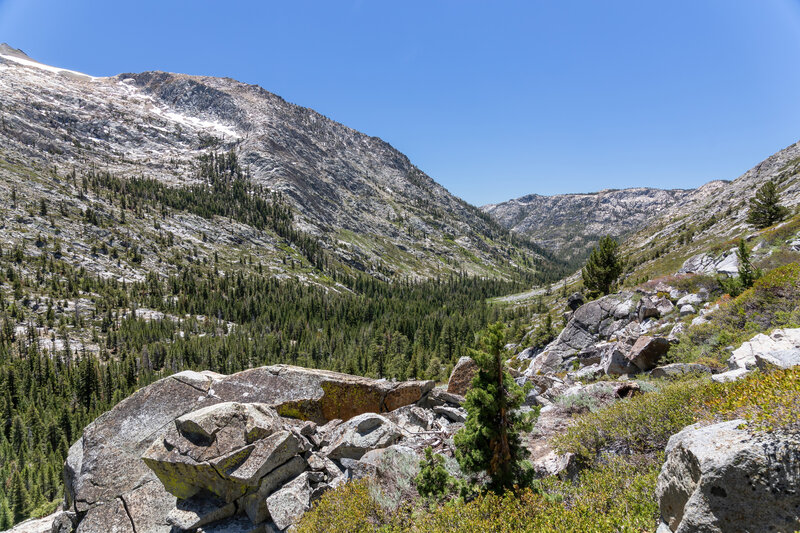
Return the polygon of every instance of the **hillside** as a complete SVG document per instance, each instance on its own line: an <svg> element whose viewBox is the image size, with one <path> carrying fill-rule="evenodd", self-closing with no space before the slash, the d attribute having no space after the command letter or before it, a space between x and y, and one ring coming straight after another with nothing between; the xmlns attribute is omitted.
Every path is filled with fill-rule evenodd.
<svg viewBox="0 0 800 533"><path fill-rule="evenodd" d="M0 45L0 303L0 526L16 533L208 533L397 531L412 533L476 531L780 531L800 528L797 439L800 423L800 142L780 151L734 181L713 181L696 190L634 189L552 197L530 196L478 210L450 194L392 147L256 87L226 79L153 72L98 78L39 64L12 47ZM601 233L620 237L626 270L612 293L590 301L575 270ZM759 231L746 223L747 201L767 180L774 180L790 213L784 221ZM735 245L744 237L758 278L739 284ZM497 462L523 459L502 492L487 483ZM495 420L511 421L512 432L494 431ZM475 381L476 364L486 367Z"/></svg>
<svg viewBox="0 0 800 533"><path fill-rule="evenodd" d="M37 63L19 51L3 44L0 50L0 97L3 103L0 124L0 173L3 197L16 196L6 219L21 218L19 206L38 205L42 198L68 214L89 208L114 221L112 232L121 240L137 237L148 268L99 261L100 268L119 276L141 279L165 253L155 242L164 232L153 232L152 213L146 211L123 225L102 190L82 198L76 186L90 173L108 173L116 179L144 178L179 189L203 183L199 160L202 156L235 152L251 194L279 200L291 209L291 228L308 236L315 250L306 250L293 239L244 224L220 224L217 212L200 216L184 206L152 206L166 215L159 224L176 238L178 249L196 248L201 257L246 252L275 272L284 272L287 259L320 265L322 251L340 266L383 278L430 278L449 272L507 278L517 271L548 271L555 265L534 246L509 234L477 209L449 193L388 144L330 120L312 110L293 105L259 87L227 79L152 72L98 78ZM61 224L62 238L91 247L73 223ZM14 225L11 231L18 236L33 228ZM45 225L34 229L52 235ZM94 263L81 254L81 262Z"/></svg>
<svg viewBox="0 0 800 533"><path fill-rule="evenodd" d="M490 215L504 227L533 240L544 248L552 251L562 258L575 264L581 262L602 235L611 235L621 239L649 225L655 217L690 198L693 191L676 189L668 190L649 188L632 188L619 190L605 190L594 193L576 194L563 194L548 196L532 194L497 204L490 204L480 207L484 212Z"/></svg>
<svg viewBox="0 0 800 533"><path fill-rule="evenodd" d="M693 191L685 198L668 209L650 224L627 238L622 246L629 259L629 276L632 282L643 281L657 276L672 274L681 270L687 260L695 256L695 263L705 263L705 266L686 264L683 272L710 273L725 272L724 258L731 255L738 238L744 238L754 247L760 239L769 242L792 237L798 232L797 222L786 222L760 232L746 222L750 200L758 189L772 179L778 186L781 203L795 214L800 203L800 142L780 150L737 178L729 182L717 181L709 183ZM769 252L769 247L761 249L761 254Z"/></svg>
<svg viewBox="0 0 800 533"><path fill-rule="evenodd" d="M6 45L0 48L0 324L0 478L0 529L29 517L50 513L65 494L61 471L69 449L87 424L140 388L185 369L233 373L263 365L282 363L394 379L444 379L486 323L508 317L486 300L558 276L564 266L442 188L384 142L357 132L258 88L230 80L161 73L126 74L101 79L40 64Z"/></svg>

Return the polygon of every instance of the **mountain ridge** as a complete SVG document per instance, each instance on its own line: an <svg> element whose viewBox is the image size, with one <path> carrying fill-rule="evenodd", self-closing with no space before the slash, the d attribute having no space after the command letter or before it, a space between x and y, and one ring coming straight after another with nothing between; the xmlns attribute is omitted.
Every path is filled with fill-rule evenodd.
<svg viewBox="0 0 800 533"><path fill-rule="evenodd" d="M319 240L321 246L344 262L385 279L400 276L427 278L450 272L464 272L471 275L508 277L513 270L537 271L537 264L546 270L556 264L542 249L514 237L475 207L454 196L385 141L340 124L311 109L295 105L261 87L226 78L160 72L126 73L100 78L0 56L0 94L4 99L0 136L6 140L3 152L6 161L29 168L34 161L61 174L95 168L125 179L142 176L180 187L197 184L198 157L205 153L234 151L254 188L281 195L293 208L293 226ZM26 181L18 178L20 193L26 196Z"/></svg>
<svg viewBox="0 0 800 533"><path fill-rule="evenodd" d="M636 187L624 189L606 189L592 193L575 193L552 195L531 194L497 204L488 204L481 207L483 211L492 216L502 225L513 232L528 236L544 247L553 251L574 264L581 262L602 235L609 234L620 239L638 230L652 218L653 211L669 208L690 195L693 189L661 189L649 187Z"/></svg>

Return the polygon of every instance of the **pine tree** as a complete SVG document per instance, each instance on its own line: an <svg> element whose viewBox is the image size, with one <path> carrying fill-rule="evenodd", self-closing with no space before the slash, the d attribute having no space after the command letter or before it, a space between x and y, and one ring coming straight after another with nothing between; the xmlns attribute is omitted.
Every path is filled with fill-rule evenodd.
<svg viewBox="0 0 800 533"><path fill-rule="evenodd" d="M513 380L505 368L503 358L503 324L496 323L489 326L480 339L480 343L485 351L471 350L471 356L479 367L463 406L468 412L465 425L455 436L456 456L463 471L474 474L485 472L490 478L490 488L497 491L510 488L515 484L525 484L528 471L523 462L528 453L520 438L520 432L530 430L531 425L518 410L524 399L524 391Z"/></svg>
<svg viewBox="0 0 800 533"><path fill-rule="evenodd" d="M14 514L11 510L11 507L8 506L8 501L4 498L0 497L0 529L4 531L11 528L14 524Z"/></svg>
<svg viewBox="0 0 800 533"><path fill-rule="evenodd" d="M436 497L444 495L447 491L451 482L451 478L444 466L444 460L443 456L433 453L433 449L429 446L424 450L425 458L419 462L420 470L414 481L418 492L424 497L432 496Z"/></svg>
<svg viewBox="0 0 800 533"><path fill-rule="evenodd" d="M0 530L4 531L11 528L14 523L14 518L13 513L10 507L6 498L0 496Z"/></svg>
<svg viewBox="0 0 800 533"><path fill-rule="evenodd" d="M753 225L757 228L765 228L770 226L785 219L789 212L787 208L779 204L780 199L776 184L771 180L763 185L757 192L754 198L750 199L750 208L748 215L747 222Z"/></svg>
<svg viewBox="0 0 800 533"><path fill-rule="evenodd" d="M582 276L585 287L589 290L589 297L594 297L609 294L623 270L623 262L618 253L618 243L611 237L606 234L600 241L597 247L593 249L587 262L582 271Z"/></svg>
<svg viewBox="0 0 800 533"><path fill-rule="evenodd" d="M17 522L27 518L31 508L31 502L30 497L19 471L16 471L13 476L11 486L11 495L12 505L11 505L14 517L14 521Z"/></svg>
<svg viewBox="0 0 800 533"><path fill-rule="evenodd" d="M750 288L759 276L759 272L752 264L750 258L750 253L747 249L744 239L740 239L737 251L737 256L739 264L738 272L739 278L739 283L743 289Z"/></svg>

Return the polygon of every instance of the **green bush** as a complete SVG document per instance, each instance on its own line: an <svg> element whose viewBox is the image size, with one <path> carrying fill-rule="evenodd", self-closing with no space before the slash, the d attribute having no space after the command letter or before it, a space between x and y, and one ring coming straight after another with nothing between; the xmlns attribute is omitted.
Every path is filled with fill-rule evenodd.
<svg viewBox="0 0 800 533"><path fill-rule="evenodd" d="M703 388L705 380L688 380L665 385L659 391L620 401L604 409L584 415L563 434L556 437L553 441L559 453L574 453L581 464L592 464L603 452L610 451L628 454L652 454L663 450L670 436L685 426L694 422L696 418L694 411L686 408Z"/></svg>
<svg viewBox="0 0 800 533"><path fill-rule="evenodd" d="M739 381L723 384L712 382L706 378L694 378L667 384L658 391L621 401L607 408L583 416L563 434L552 440L560 453L574 452L581 464L591 465L606 452L626 454L654 454L663 450L670 436L696 421L712 421L737 418L744 418L750 421L754 429L769 431L778 428L800 428L800 367L787 370L775 370L767 372L754 372Z"/></svg>
<svg viewBox="0 0 800 533"><path fill-rule="evenodd" d="M653 529L656 522L658 507L653 495L659 467L656 461L629 458L609 457L607 462L584 472L576 482L548 479L543 493L527 489L506 492L500 495L489 492L467 502L459 499L439 507L416 509L407 514L396 515L388 531L395 533L459 533L464 532L529 533L572 532L579 533L622 532L639 532Z"/></svg>
<svg viewBox="0 0 800 533"><path fill-rule="evenodd" d="M330 490L323 495L302 518L297 525L296 533L366 533L377 531L381 524L386 521L386 515L371 493L370 487L365 479L346 483L334 490Z"/></svg>
<svg viewBox="0 0 800 533"><path fill-rule="evenodd" d="M682 336L678 345L670 349L668 356L668 362L693 362L703 358L709 358L721 362L726 360L730 355L729 346L737 347L758 333L767 332L775 328L792 327L800 327L800 263L791 263L770 271L754 283L753 287L745 291L735 299L721 302L719 310L710 315L710 323L692 327Z"/></svg>
<svg viewBox="0 0 800 533"><path fill-rule="evenodd" d="M447 493L451 485L452 480L444 465L444 457L438 454L434 454L432 449L429 445L425 450L425 458L420 461L420 471L414 480L417 490L422 497L440 497Z"/></svg>
<svg viewBox="0 0 800 533"><path fill-rule="evenodd" d="M779 428L784 429L800 430L800 368L796 367L789 369L776 369L766 372L754 372L746 378L732 383L711 385L701 408L707 412L706 416L714 418L745 418L751 422L751 427L757 430L772 431Z"/></svg>

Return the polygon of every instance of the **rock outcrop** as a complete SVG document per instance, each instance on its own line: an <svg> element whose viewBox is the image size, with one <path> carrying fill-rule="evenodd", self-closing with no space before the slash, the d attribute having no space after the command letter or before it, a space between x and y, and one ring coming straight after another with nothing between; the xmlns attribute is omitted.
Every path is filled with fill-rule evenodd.
<svg viewBox="0 0 800 533"><path fill-rule="evenodd" d="M647 335L641 335L627 353L628 360L640 370L645 371L651 370L656 367L661 358L666 354L669 349L670 345L669 341L663 337L654 337Z"/></svg>
<svg viewBox="0 0 800 533"><path fill-rule="evenodd" d="M734 420L704 427L690 426L671 437L666 449L666 460L659 475L656 492L659 503L663 530L675 533L706 533L780 531L797 531L800 527L800 438L796 435L750 434L742 420Z"/></svg>
<svg viewBox="0 0 800 533"><path fill-rule="evenodd" d="M537 373L556 372L568 367L579 357L579 353L592 347L597 343L618 334L621 330L636 318L636 304L633 293L626 292L607 296L583 305L576 310L567 324L555 340L533 359L525 374L529 375Z"/></svg>
<svg viewBox="0 0 800 533"><path fill-rule="evenodd" d="M675 306L667 297L627 291L608 295L580 306L571 316L566 326L556 338L534 357L523 373L528 379L531 375L552 373L586 367L587 376L600 372L610 375L622 375L648 371L655 367L669 349L670 341L664 337L644 334L656 325L664 326L670 323L664 321L674 314Z"/></svg>
<svg viewBox="0 0 800 533"><path fill-rule="evenodd" d="M730 276L734 276L738 275L739 262L736 252L737 248L733 248L717 256L706 253L701 253L691 257L685 261L678 273L681 274L691 273L696 274L724 274Z"/></svg>
<svg viewBox="0 0 800 533"><path fill-rule="evenodd" d="M751 369L757 366L757 355L763 359L768 354L775 352L788 351L800 349L800 328L793 329L777 329L768 335L762 334L758 334L748 341L743 343L739 348L733 351L728 363L731 369L744 368Z"/></svg>
<svg viewBox="0 0 800 533"><path fill-rule="evenodd" d="M414 425L398 425L380 414L392 415L399 409L437 402L431 381L392 382L282 365L252 369L228 376L207 372L184 371L146 386L91 423L71 449L65 467L65 511L75 513L78 532L132 531L146 533L191 530L224 520L241 521L239 514L246 514L252 523L266 521L270 515L269 498L293 479L305 474L311 496L340 482L346 469L327 456L358 458L368 450L391 445L402 437L411 445L423 445L431 430L414 440ZM305 501L305 490L292 488L291 495L272 500L280 521L296 515L292 501ZM439 429L449 436L456 427L448 418L423 408L430 429Z"/></svg>
<svg viewBox="0 0 800 533"><path fill-rule="evenodd" d="M472 358L465 356L460 358L451 373L448 383L447 392L463 396L471 388L472 380L477 372L477 365Z"/></svg>

